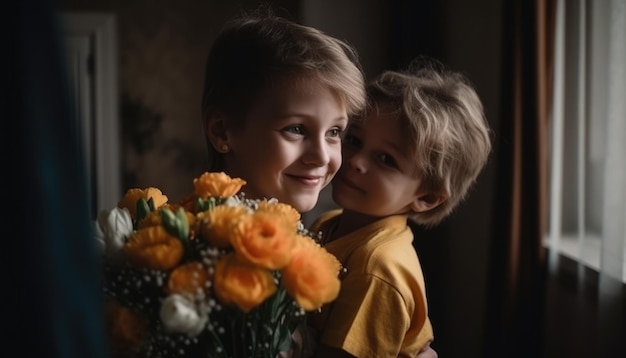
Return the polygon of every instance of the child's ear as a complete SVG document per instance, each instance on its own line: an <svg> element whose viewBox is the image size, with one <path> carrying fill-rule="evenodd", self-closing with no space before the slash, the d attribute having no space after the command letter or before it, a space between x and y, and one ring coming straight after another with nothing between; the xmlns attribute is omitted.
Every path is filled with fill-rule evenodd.
<svg viewBox="0 0 626 358"><path fill-rule="evenodd" d="M218 152L223 152L229 148L229 144L225 120L223 113L221 111L213 109L208 109L204 111L203 115L205 127L205 132L208 139L211 143L214 149Z"/></svg>
<svg viewBox="0 0 626 358"><path fill-rule="evenodd" d="M415 212L424 212L433 209L441 204L446 201L449 197L445 194L429 193L428 194L418 195L413 201L411 205L411 209Z"/></svg>

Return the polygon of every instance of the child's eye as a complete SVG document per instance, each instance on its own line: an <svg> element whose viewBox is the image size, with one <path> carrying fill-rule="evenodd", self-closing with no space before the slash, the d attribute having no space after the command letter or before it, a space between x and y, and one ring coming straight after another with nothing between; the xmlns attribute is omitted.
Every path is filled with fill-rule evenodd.
<svg viewBox="0 0 626 358"><path fill-rule="evenodd" d="M333 128L328 131L328 136L331 137L335 138L341 136L343 132L341 128Z"/></svg>
<svg viewBox="0 0 626 358"><path fill-rule="evenodd" d="M379 160L386 166L397 168L398 166L396 160L390 155L385 153L381 153L380 155L379 153Z"/></svg>
<svg viewBox="0 0 626 358"><path fill-rule="evenodd" d="M290 125L292 126L288 126L282 129L282 131L291 134L299 135L303 135L305 134L305 130L303 126L301 125Z"/></svg>

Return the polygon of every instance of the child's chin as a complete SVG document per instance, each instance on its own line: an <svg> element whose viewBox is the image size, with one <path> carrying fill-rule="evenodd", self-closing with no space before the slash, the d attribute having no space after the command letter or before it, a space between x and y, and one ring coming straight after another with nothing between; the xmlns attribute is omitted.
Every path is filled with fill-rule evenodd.
<svg viewBox="0 0 626 358"><path fill-rule="evenodd" d="M318 202L318 195L315 196L311 195L312 196L293 198L289 201L286 201L299 212L304 213L311 211L315 207Z"/></svg>

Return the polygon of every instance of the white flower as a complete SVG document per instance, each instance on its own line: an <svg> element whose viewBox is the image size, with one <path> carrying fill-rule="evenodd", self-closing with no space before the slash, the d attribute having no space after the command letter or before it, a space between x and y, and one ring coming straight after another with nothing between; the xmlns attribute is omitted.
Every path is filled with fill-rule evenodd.
<svg viewBox="0 0 626 358"><path fill-rule="evenodd" d="M104 243L104 248L107 254L113 255L120 251L123 246L124 246L125 240L133 231L133 225L130 213L127 208L117 208L117 207L109 211L104 210L99 213L97 221L98 226L97 235L102 232L101 239Z"/></svg>
<svg viewBox="0 0 626 358"><path fill-rule="evenodd" d="M178 294L172 294L163 300L160 311L160 317L167 331L179 333L185 333L191 336L196 336L203 330L208 320L208 314L197 306L189 299L182 295Z"/></svg>
<svg viewBox="0 0 626 358"><path fill-rule="evenodd" d="M242 204L242 200L237 196L230 196L224 201L223 205L234 207L234 206L238 206Z"/></svg>

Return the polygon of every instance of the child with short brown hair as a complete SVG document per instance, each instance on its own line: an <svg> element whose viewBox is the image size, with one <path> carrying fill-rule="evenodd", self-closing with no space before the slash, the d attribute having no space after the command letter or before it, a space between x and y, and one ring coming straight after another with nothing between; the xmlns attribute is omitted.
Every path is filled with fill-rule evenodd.
<svg viewBox="0 0 626 358"><path fill-rule="evenodd" d="M204 92L202 105L204 129L208 145L210 171L223 171L231 176L245 179L247 184L244 190L247 198L254 199L273 198L291 205L300 212L310 211L317 203L320 191L329 184L341 164L341 136L347 127L349 117L362 109L366 102L364 77L355 50L346 43L319 30L273 15L268 9L262 8L254 12L237 17L225 26L211 47L206 63Z"/></svg>

